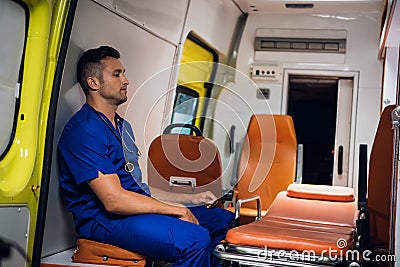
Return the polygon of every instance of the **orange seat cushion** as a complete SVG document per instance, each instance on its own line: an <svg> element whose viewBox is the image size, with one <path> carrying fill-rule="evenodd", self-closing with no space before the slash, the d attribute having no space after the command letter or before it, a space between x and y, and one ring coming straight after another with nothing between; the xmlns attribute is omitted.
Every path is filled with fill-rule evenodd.
<svg viewBox="0 0 400 267"><path fill-rule="evenodd" d="M338 186L319 185L307 184L289 184L287 191L287 196L291 197L300 198L322 200L334 201L347 202L351 202L355 200L354 190L353 188Z"/></svg>
<svg viewBox="0 0 400 267"><path fill-rule="evenodd" d="M77 247L72 257L74 262L96 264L108 265L129 266L145 266L146 262L145 256L141 254L126 250L122 248L112 245L94 241L86 239L77 239Z"/></svg>

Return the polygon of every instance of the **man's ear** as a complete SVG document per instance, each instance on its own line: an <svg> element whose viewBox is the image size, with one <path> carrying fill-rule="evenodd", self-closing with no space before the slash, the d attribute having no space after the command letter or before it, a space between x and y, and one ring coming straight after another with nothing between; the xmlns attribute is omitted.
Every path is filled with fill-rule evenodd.
<svg viewBox="0 0 400 267"><path fill-rule="evenodd" d="M94 77L88 77L87 80L88 85L91 90L95 91L99 90L100 86L100 82L98 78Z"/></svg>

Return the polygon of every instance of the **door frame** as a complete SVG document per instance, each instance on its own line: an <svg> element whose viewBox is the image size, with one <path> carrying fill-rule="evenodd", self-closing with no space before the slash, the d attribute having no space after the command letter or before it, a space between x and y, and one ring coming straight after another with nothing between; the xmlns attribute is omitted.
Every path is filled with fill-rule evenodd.
<svg viewBox="0 0 400 267"><path fill-rule="evenodd" d="M288 110L289 84L289 75L304 75L319 76L341 78L349 79L349 78L353 80L353 95L351 111L350 139L349 142L349 162L348 171L347 186L355 188L357 187L357 181L354 181L353 177L357 177L358 169L358 161L355 160L356 152L355 136L356 136L357 108L358 95L359 81L359 71L326 70L310 69L292 69L288 68L283 70L283 80L281 106L281 114L287 114ZM335 136L335 145L336 143L336 134Z"/></svg>

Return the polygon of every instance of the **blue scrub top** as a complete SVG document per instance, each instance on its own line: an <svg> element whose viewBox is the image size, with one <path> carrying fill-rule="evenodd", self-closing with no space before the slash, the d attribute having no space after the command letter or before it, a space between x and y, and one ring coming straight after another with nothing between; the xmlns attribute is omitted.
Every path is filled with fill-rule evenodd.
<svg viewBox="0 0 400 267"><path fill-rule="evenodd" d="M94 110L89 104L85 103L82 107L67 123L60 138L58 146L58 156L60 172L60 184L67 208L73 214L76 230L81 235L88 237L88 233L84 233L96 222L102 225L105 229L112 231L118 223L125 216L108 213L103 205L89 186L87 182L98 177L98 171L107 174L117 173L123 189L149 196L150 194L148 186L142 182L142 174L138 163L139 151L136 145L131 125L116 114L118 130L114 128L112 124L105 115ZM125 167L127 162L133 163L134 167L132 172L126 172Z"/></svg>

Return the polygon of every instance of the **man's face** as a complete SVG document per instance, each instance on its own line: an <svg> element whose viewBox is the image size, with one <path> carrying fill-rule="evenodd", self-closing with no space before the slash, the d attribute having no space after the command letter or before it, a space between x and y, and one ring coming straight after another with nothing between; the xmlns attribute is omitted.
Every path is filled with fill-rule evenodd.
<svg viewBox="0 0 400 267"><path fill-rule="evenodd" d="M100 85L99 92L102 97L110 102L110 104L119 105L127 101L127 87L129 82L125 75L125 69L120 60L115 58L108 57L102 61L104 65L103 78Z"/></svg>

